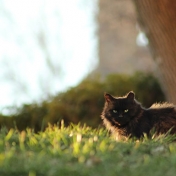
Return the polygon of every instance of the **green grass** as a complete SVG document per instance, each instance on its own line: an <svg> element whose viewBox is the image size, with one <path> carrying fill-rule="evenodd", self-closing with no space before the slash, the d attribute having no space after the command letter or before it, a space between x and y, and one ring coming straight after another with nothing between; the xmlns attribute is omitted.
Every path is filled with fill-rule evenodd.
<svg viewBox="0 0 176 176"><path fill-rule="evenodd" d="M33 133L30 129L22 132L15 130L7 131L3 128L0 133L0 176L77 176L116 176L120 175L127 176L150 176L148 175L157 176L173 176L176 172L176 144L174 141L175 137L171 136L161 136L151 139L144 138L143 140L135 140L133 139L125 141L117 141L111 137L105 129L92 129L88 127L73 126L65 127L63 124L61 128L55 127L49 127L45 132L41 132L38 134Z"/></svg>

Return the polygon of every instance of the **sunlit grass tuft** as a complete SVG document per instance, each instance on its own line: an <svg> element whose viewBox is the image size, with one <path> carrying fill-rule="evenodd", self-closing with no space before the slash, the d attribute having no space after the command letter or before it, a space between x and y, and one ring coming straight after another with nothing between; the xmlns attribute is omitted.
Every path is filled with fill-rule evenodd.
<svg viewBox="0 0 176 176"><path fill-rule="evenodd" d="M11 128L10 132L3 128L0 133L0 175L5 176L46 176L70 175L83 176L89 176L107 175L114 176L119 175L136 176L141 175L145 176L152 175L166 175L170 176L176 174L176 149L175 136L154 136L149 139L146 135L142 140L131 139L124 141L117 141L112 137L108 133L104 128L94 129L86 126L72 125L65 127L63 123L59 129L57 126L50 126L43 132L35 133L30 129L20 132Z"/></svg>

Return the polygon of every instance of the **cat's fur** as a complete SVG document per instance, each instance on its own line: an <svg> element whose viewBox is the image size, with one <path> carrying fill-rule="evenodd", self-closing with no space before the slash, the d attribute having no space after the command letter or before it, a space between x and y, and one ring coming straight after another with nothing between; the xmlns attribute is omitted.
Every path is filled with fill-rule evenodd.
<svg viewBox="0 0 176 176"><path fill-rule="evenodd" d="M154 129L156 134L164 134L168 132L170 129L170 134L176 134L176 107L172 104L165 103L161 104L155 104L151 106L151 107L147 109L141 106L141 104L135 99L135 95L131 90L126 96L122 97L115 98L109 94L105 93L104 98L105 96L105 103L103 111L101 116L106 127L109 130L119 139L125 137L134 137L141 138L145 134L149 135L152 129Z"/></svg>

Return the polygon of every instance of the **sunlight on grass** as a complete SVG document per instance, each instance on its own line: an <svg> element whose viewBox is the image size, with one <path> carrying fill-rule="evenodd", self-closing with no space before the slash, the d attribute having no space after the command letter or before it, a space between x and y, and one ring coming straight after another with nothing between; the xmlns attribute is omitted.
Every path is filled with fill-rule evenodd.
<svg viewBox="0 0 176 176"><path fill-rule="evenodd" d="M145 137L141 140L130 139L126 141L117 141L112 137L108 133L104 128L94 129L86 126L72 125L65 127L63 123L59 129L57 126L50 126L43 132L35 133L30 129L20 132L16 130L12 129L8 131L5 129L1 129L0 138L0 175L7 176L15 175L42 176L47 175L45 176L70 175L88 175L86 176L110 175L114 176L123 174L128 176L145 175L143 176L154 175L173 175L176 171L176 151L175 136L164 136L154 137L151 139Z"/></svg>

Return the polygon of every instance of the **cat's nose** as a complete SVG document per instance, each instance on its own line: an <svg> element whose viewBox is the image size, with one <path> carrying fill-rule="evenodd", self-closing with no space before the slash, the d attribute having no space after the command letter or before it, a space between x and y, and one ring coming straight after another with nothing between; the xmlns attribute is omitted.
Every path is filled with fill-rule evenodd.
<svg viewBox="0 0 176 176"><path fill-rule="evenodd" d="M121 114L119 114L119 117L123 117L123 115Z"/></svg>

